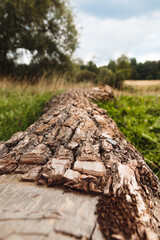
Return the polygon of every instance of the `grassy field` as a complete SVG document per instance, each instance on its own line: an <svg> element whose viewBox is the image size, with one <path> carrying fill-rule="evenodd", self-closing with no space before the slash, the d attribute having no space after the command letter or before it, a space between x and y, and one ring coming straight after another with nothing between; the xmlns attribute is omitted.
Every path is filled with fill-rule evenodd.
<svg viewBox="0 0 160 240"><path fill-rule="evenodd" d="M120 92L121 95L140 95L138 96L145 95L160 95L160 80L126 80L125 82L124 80L124 85L123 92Z"/></svg>
<svg viewBox="0 0 160 240"><path fill-rule="evenodd" d="M99 106L106 109L111 118L116 122L118 126L125 136L144 156L146 161L160 178L160 90L159 85L150 85L143 88L144 83L140 86L136 87L134 82L128 81L131 85L125 83L125 91L120 91L116 92L116 97L114 101L103 103L98 103ZM37 84L33 86L25 82L22 84L17 84L6 79L0 80L0 141L4 141L10 138L15 132L24 130L41 116L45 103L50 100L52 96L68 89L73 88L85 87L85 88L93 86L91 83L74 85L72 83L68 84L64 79L54 79L50 82L46 84L43 77Z"/></svg>
<svg viewBox="0 0 160 240"><path fill-rule="evenodd" d="M99 107L106 109L109 115L116 123L124 135L144 156L146 161L156 174L160 177L160 96L137 96L139 97L131 96L118 96L115 100L108 102L102 103L98 103Z"/></svg>
<svg viewBox="0 0 160 240"><path fill-rule="evenodd" d="M35 121L36 121L41 114L42 114L45 103L51 98L53 93L49 92L42 93L38 93L30 90L30 91L25 90L27 91L13 90L15 91L7 90L0 90L0 141L4 141L10 138L15 132L24 130Z"/></svg>
<svg viewBox="0 0 160 240"><path fill-rule="evenodd" d="M127 80L123 83L126 85L138 88L144 88L142 89L150 87L156 87L154 86L159 87L160 87L160 80Z"/></svg>
<svg viewBox="0 0 160 240"><path fill-rule="evenodd" d="M15 82L14 79L0 79L0 141L4 141L9 139L13 134L19 131L24 131L27 127L33 123L40 117L43 112L44 107L45 103L49 101L51 97L64 91L71 88L77 88L90 87L94 85L91 83L83 84L77 84L67 83L64 77L62 78L55 78L48 80L47 83L43 76L35 85L28 84L27 80L20 84Z"/></svg>

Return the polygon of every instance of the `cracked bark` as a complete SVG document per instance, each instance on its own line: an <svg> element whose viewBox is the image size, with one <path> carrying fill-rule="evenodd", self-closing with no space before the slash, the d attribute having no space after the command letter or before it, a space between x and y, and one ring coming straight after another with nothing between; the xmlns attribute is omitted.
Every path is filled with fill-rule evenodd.
<svg viewBox="0 0 160 240"><path fill-rule="evenodd" d="M0 174L20 174L22 181L28 181L35 182L40 185L59 186L84 192L96 194L99 198L97 208L98 222L103 235L107 239L157 239L160 235L160 195L159 180L144 161L143 156L127 141L114 122L106 113L106 111L97 107L90 99L95 100L109 100L114 96L111 87L97 88L87 90L72 90L53 98L46 106L44 112L40 119L32 125L24 132L18 132L8 141L0 143ZM71 226L74 222L72 219L64 220L56 227L57 231L66 232L71 231L71 235L74 235L74 231ZM91 231L92 239L96 239L94 231L95 225ZM80 222L75 222L75 226L79 226ZM67 226L63 222L68 221Z"/></svg>

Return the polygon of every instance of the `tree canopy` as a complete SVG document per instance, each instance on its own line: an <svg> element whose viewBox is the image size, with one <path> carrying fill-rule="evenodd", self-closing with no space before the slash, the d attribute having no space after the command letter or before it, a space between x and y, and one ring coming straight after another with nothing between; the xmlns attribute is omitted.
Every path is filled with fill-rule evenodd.
<svg viewBox="0 0 160 240"><path fill-rule="evenodd" d="M1 0L0 3L0 70L1 72L13 70L20 62L18 60L24 52L29 54L31 59L30 65L39 66L45 69L51 67L55 69L66 70L69 64L72 54L77 46L77 31L75 26L71 9L68 1L60 0L13 0Z"/></svg>

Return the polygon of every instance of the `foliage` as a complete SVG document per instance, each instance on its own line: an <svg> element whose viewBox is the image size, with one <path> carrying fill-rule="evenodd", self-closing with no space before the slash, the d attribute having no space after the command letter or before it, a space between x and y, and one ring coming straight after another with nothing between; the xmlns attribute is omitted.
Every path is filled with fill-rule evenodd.
<svg viewBox="0 0 160 240"><path fill-rule="evenodd" d="M113 72L117 71L116 70L116 62L114 60L110 60L110 61L107 67Z"/></svg>
<svg viewBox="0 0 160 240"><path fill-rule="evenodd" d="M19 65L18 73L26 73L30 70L35 76L35 73L47 71L55 69L62 72L66 71L71 64L71 56L77 45L77 32L75 27L71 10L68 1L60 0L47 0L43 1L33 0L0 0L0 29L1 27L0 36L0 73L16 73L16 67ZM21 66L20 59L24 52L28 53L31 57L31 62L29 66L25 65Z"/></svg>
<svg viewBox="0 0 160 240"><path fill-rule="evenodd" d="M111 70L106 67L101 67L99 73L97 77L97 81L99 85L109 85L113 87L115 87L115 75Z"/></svg>
<svg viewBox="0 0 160 240"><path fill-rule="evenodd" d="M80 69L83 70L87 70L91 72L95 72L93 73L98 74L99 73L99 69L93 61L89 61L86 65L84 64L81 65Z"/></svg>
<svg viewBox="0 0 160 240"><path fill-rule="evenodd" d="M101 85L105 85L107 84L113 87L113 88L122 89L124 80L129 80L131 79L136 80L141 79L145 80L150 79L156 79L160 78L160 61L157 62L153 61L147 61L144 63L137 63L137 60L134 58L129 59L126 55L121 55L116 61L112 60L111 59L107 66L99 67L97 67L95 63L92 61L90 61L86 64L84 64L82 60L78 59L73 65L72 72L75 72L72 74L73 76L75 75L78 82L82 81L94 81L96 84ZM91 73L95 73L92 77Z"/></svg>
<svg viewBox="0 0 160 240"><path fill-rule="evenodd" d="M97 83L101 85L105 85L107 84L115 88L120 89L121 89L123 85L123 81L130 78L131 74L130 62L128 58L124 55L122 55L122 56L118 58L116 62L112 60L109 63L107 67L100 67L99 69L99 73L96 80L97 80Z"/></svg>
<svg viewBox="0 0 160 240"><path fill-rule="evenodd" d="M160 61L147 61L144 63L138 63L137 64L136 59L131 59L130 67L132 71L131 75L131 79L140 80L144 80L160 79Z"/></svg>
<svg viewBox="0 0 160 240"><path fill-rule="evenodd" d="M113 61L112 62L114 70L113 72L110 68L109 68L105 66L103 67L97 67L96 64L91 61L89 61L86 65L82 62L78 61L80 62L78 64L74 64L74 71L75 69L77 70L76 79L77 82L90 81L94 81L96 84L101 85L107 85L107 84L113 87L113 88L117 88L119 89L122 87L123 83L123 81L129 77L131 71L127 68L122 69L118 69L115 62ZM120 63L120 59L119 57L119 61ZM77 67L77 68L75 67L76 65ZM117 71L116 69L117 67Z"/></svg>
<svg viewBox="0 0 160 240"><path fill-rule="evenodd" d="M160 78L160 61L158 62L152 62L148 61L145 63L137 63L136 59L134 58L129 59L129 58L124 55L121 55L116 61L112 60L111 59L107 66L97 67L96 64L92 61L90 61L85 64L84 63L81 59L75 59L73 63L72 62L72 67L67 76L67 79L71 82L90 82L95 83L99 85L105 85L107 84L113 87L113 88L122 89L124 81L124 80L128 80L133 79L137 80L142 78L143 80L147 79ZM153 75L154 72L154 77Z"/></svg>
<svg viewBox="0 0 160 240"><path fill-rule="evenodd" d="M123 54L124 55L122 55L117 59L116 63L116 67L117 71L119 69L128 69L130 66L130 61L128 57Z"/></svg>
<svg viewBox="0 0 160 240"><path fill-rule="evenodd" d="M107 110L109 115L116 123L122 132L125 136L144 156L147 163L154 170L156 174L160 177L160 119L159 115L160 103L160 98L155 96L149 96L137 97L129 96L131 97L125 96L119 96L114 101L102 103L98 103L99 106Z"/></svg>
<svg viewBox="0 0 160 240"><path fill-rule="evenodd" d="M127 79L129 79L130 73L131 75L131 70L128 68L123 68L125 69L121 68L123 69L116 70L115 74L116 78L115 84L115 88L120 89L121 89L123 85L123 81Z"/></svg>
<svg viewBox="0 0 160 240"><path fill-rule="evenodd" d="M147 61L144 63L137 63L136 59L134 58L129 59L129 58L124 55L123 55L116 60L117 61L111 60L109 63L107 67L114 72L115 72L118 70L125 70L125 74L123 73L125 80L131 79L136 80L145 80L160 79L160 61Z"/></svg>
<svg viewBox="0 0 160 240"><path fill-rule="evenodd" d="M84 70L82 71L78 74L76 78L76 82L79 82L77 83L82 82L89 81L93 82L95 80L96 76L96 74L94 72L86 70Z"/></svg>
<svg viewBox="0 0 160 240"><path fill-rule="evenodd" d="M52 97L52 93L48 91L42 94L38 93L37 94L34 90L30 91L20 90L19 91L15 90L16 91L10 90L0 90L0 141L8 140L15 132L19 131L23 131L30 125L35 122L42 113L44 108L45 103Z"/></svg>

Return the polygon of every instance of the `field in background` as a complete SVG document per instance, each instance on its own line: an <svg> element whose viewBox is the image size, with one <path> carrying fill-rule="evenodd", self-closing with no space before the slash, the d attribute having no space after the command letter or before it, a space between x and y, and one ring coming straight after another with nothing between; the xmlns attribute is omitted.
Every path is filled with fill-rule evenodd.
<svg viewBox="0 0 160 240"><path fill-rule="evenodd" d="M118 92L123 94L122 95L126 94L139 95L160 95L160 80L128 80L124 81L124 91L120 92L122 91Z"/></svg>
<svg viewBox="0 0 160 240"><path fill-rule="evenodd" d="M100 107L105 108L121 130L125 136L144 156L146 161L160 178L160 98L160 81L125 81L123 91L115 91L116 95L115 100L107 103L99 103ZM91 83L69 83L63 78L56 78L50 79L46 82L45 77L41 77L36 85L32 85L25 81L21 84L10 79L0 79L0 141L4 141L10 138L16 131L23 131L40 117L43 112L44 105L48 101L55 95L72 88L87 88L95 86Z"/></svg>
<svg viewBox="0 0 160 240"><path fill-rule="evenodd" d="M146 88L156 86L160 86L160 80L126 80L125 82L125 86L126 85L134 87L143 88L145 87Z"/></svg>

